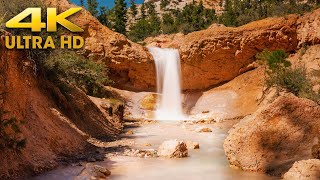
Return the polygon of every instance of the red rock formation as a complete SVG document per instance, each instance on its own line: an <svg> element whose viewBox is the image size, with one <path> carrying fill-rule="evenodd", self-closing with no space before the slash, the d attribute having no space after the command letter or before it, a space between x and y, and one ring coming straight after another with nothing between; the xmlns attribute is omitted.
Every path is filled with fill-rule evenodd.
<svg viewBox="0 0 320 180"><path fill-rule="evenodd" d="M129 89L136 89L145 90L153 88L155 84L155 69L151 54L150 54L146 48L130 41L123 35L112 31L108 28L104 26L86 10L82 10L81 12L71 17L70 20L85 30L82 34L85 40L84 54L92 58L97 61L103 61L109 68L111 72L110 74L118 87ZM58 7L61 12L75 6L66 0L42 0L47 6Z"/></svg>
<svg viewBox="0 0 320 180"><path fill-rule="evenodd" d="M231 28L216 25L204 30L183 35L164 36L165 40L156 37L154 41L149 38L148 42L157 46L179 48L182 61L183 90L202 90L230 80L251 68L246 67L255 60L255 54L265 49L283 49L288 52L295 51L300 44L305 43L319 43L319 23L320 9L303 16L293 15L277 18L269 18L251 23L237 28ZM127 39L123 35L114 32L99 23L98 20L91 16L89 12L84 10L79 14L75 15L71 19L85 30L83 34L85 41L84 53L98 61L102 61L107 64L111 71L111 76L115 82L115 86L126 89L141 90L155 90L155 72L154 63L151 56L146 48L134 43ZM56 6L63 10L67 9L74 6L65 0L43 0L47 5Z"/></svg>
<svg viewBox="0 0 320 180"><path fill-rule="evenodd" d="M319 43L320 31L319 21L320 9L318 9L301 17L297 15L290 15L285 17L275 18L269 18L262 20L253 22L243 26L235 28L226 27L217 25L210 26L208 29L191 33L185 36L177 34L177 35L160 36L153 39L151 37L145 40L151 46L157 45L162 47L179 48L182 61L183 87L184 90L198 90L205 89L223 82L231 80L240 74L249 70L248 65L255 60L256 53L260 52L264 49L283 49L288 52L294 51L302 44L315 44Z"/></svg>
<svg viewBox="0 0 320 180"><path fill-rule="evenodd" d="M122 115L120 110L120 114L107 115L104 111L99 109L82 91L72 88L64 96L59 89L34 72L35 66L34 62L28 59L24 52L5 49L3 41L1 39L0 56L0 110L8 111L7 118L15 117L17 120L26 122L20 126L22 137L26 139L26 147L19 151L13 150L6 147L1 149L0 158L0 179L22 179L27 176L33 175L53 168L58 165L59 159L70 155L77 156L79 152L83 152L89 145L86 141L89 137L99 137L103 136L106 138L111 137L120 132L122 129L121 121Z"/></svg>

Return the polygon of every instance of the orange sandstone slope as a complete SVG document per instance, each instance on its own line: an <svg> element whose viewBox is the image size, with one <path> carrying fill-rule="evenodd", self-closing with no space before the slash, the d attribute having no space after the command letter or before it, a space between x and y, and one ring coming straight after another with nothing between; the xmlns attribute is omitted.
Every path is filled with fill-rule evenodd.
<svg viewBox="0 0 320 180"><path fill-rule="evenodd" d="M0 179L13 178L13 179L22 177L35 171L40 171L55 166L57 155L61 153L75 153L83 148L85 144L84 138L76 131L68 126L61 116L58 113L57 107L54 102L40 87L41 86L34 76L30 61L19 52L1 50L0 75L1 82L0 87L1 92L6 92L1 97L0 109L9 111L9 117L14 117L27 123L21 127L23 136L27 140L26 147L20 152L16 152L12 150L1 150L0 157Z"/></svg>
<svg viewBox="0 0 320 180"><path fill-rule="evenodd" d="M64 95L53 85L42 77L35 75L34 70L35 66L32 61L28 59L25 53L21 51L6 50L4 46L0 46L0 110L9 111L5 118L15 117L18 120L22 120L26 124L20 125L22 137L26 139L26 147L20 151L12 150L8 148L2 148L0 155L0 179L20 179L43 171L57 166L60 159L66 156L76 156L91 146L85 141L90 137L101 137L110 138L120 132L122 128L121 121L122 115L119 116L115 114L111 116L104 112L96 105L82 92L74 88L72 91ZM1 44L4 44L1 39Z"/></svg>
<svg viewBox="0 0 320 180"><path fill-rule="evenodd" d="M102 24L86 10L82 10L81 12L71 17L70 20L79 26L84 30L83 36L85 40L84 54L89 57L93 58L97 61L103 61L109 68L111 72L110 74L117 86L127 89L149 89L154 87L155 83L154 63L151 55L146 48L130 41L124 35L114 32ZM60 11L64 11L76 5L70 3L66 0L42 0L45 5L51 7L57 7Z"/></svg>

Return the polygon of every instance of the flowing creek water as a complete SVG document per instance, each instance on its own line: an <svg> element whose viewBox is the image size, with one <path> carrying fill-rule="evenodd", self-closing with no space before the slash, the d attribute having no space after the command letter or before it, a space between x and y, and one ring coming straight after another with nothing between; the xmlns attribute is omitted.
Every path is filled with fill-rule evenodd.
<svg viewBox="0 0 320 180"><path fill-rule="evenodd" d="M113 156L102 162L94 163L108 168L112 173L109 179L118 180L163 180L164 178L170 180L194 180L192 179L210 180L214 179L221 180L237 179L244 180L261 180L276 179L273 177L269 177L263 174L243 171L230 168L227 160L224 154L223 146L223 142L226 137L228 129L236 122L231 121L220 123L203 125L177 122L161 122L153 124L149 124L129 129L134 131L134 135L121 135L125 138L133 140L134 144L130 147L137 149L157 149L160 144L165 140L174 139L199 142L201 149L189 150L189 157L179 159L157 158L146 158L122 156ZM66 180L73 179L80 174L83 169L83 166L69 166L60 168L42 175L36 178L38 180L53 180L57 179ZM210 127L213 132L209 133L198 133L193 130L201 126ZM149 144L152 146L145 146Z"/></svg>

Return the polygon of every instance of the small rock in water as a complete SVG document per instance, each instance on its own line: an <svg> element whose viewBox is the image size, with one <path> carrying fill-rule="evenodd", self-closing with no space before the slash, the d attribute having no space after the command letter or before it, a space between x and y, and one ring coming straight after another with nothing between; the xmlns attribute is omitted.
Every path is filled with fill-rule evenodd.
<svg viewBox="0 0 320 180"><path fill-rule="evenodd" d="M209 128L205 127L202 127L198 128L194 131L199 132L211 132L213 131Z"/></svg>
<svg viewBox="0 0 320 180"><path fill-rule="evenodd" d="M84 169L75 179L75 180L90 179L105 179L112 174L111 173L107 168L98 165L94 165L90 163L88 165L87 163Z"/></svg>
<svg viewBox="0 0 320 180"><path fill-rule="evenodd" d="M97 172L101 173L105 176L107 176L111 175L111 172L106 168L98 165L94 165L94 170Z"/></svg>
<svg viewBox="0 0 320 180"><path fill-rule="evenodd" d="M133 135L135 133L131 130L130 130L125 133L128 135Z"/></svg>
<svg viewBox="0 0 320 180"><path fill-rule="evenodd" d="M188 155L188 151L186 143L182 142L184 141L172 140L167 140L169 141L165 141L159 146L157 154L158 154L158 156L173 158L180 158L187 157Z"/></svg>
<svg viewBox="0 0 320 180"><path fill-rule="evenodd" d="M198 142L188 141L186 143L188 149L200 149L200 146Z"/></svg>
<svg viewBox="0 0 320 180"><path fill-rule="evenodd" d="M142 158L147 157L157 157L157 151L153 149L149 149L141 150L132 149L130 150L128 149L124 151L123 155L131 157L138 157Z"/></svg>
<svg viewBox="0 0 320 180"><path fill-rule="evenodd" d="M146 143L146 144L143 145L145 146L151 146L151 144L150 143Z"/></svg>
<svg viewBox="0 0 320 180"><path fill-rule="evenodd" d="M216 122L214 119L200 119L202 120L198 120L194 123L199 124L212 124Z"/></svg>

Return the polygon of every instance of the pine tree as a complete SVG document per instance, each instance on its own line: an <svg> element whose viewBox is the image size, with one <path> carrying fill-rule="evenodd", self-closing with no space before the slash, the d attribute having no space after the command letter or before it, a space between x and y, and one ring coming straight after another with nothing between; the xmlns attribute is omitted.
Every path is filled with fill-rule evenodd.
<svg viewBox="0 0 320 180"><path fill-rule="evenodd" d="M155 14L156 15L152 15L149 19L151 30L151 35L155 36L156 35L160 34L161 26L161 19Z"/></svg>
<svg viewBox="0 0 320 180"><path fill-rule="evenodd" d="M115 0L115 5L114 9L115 17L114 27L115 31L125 35L126 33L126 24L127 20L126 13L127 13L126 4L124 0Z"/></svg>
<svg viewBox="0 0 320 180"><path fill-rule="evenodd" d="M83 8L84 6L84 0L80 0L80 3Z"/></svg>
<svg viewBox="0 0 320 180"><path fill-rule="evenodd" d="M160 5L161 10L163 10L169 5L170 1L168 0L161 0Z"/></svg>
<svg viewBox="0 0 320 180"><path fill-rule="evenodd" d="M87 2L88 6L88 10L93 16L97 17L98 13L97 6L98 8L98 4L97 0L88 0Z"/></svg>
<svg viewBox="0 0 320 180"><path fill-rule="evenodd" d="M104 7L100 7L100 13L98 17L97 17L101 24L102 24L108 27L111 27L111 24L108 18L108 12L111 11L107 9L109 8Z"/></svg>
<svg viewBox="0 0 320 180"><path fill-rule="evenodd" d="M148 15L151 16L156 15L155 4L151 2L150 2L146 4L148 9Z"/></svg>
<svg viewBox="0 0 320 180"><path fill-rule="evenodd" d="M223 24L227 26L235 26L236 24L236 17L232 4L233 3L229 0L225 0L224 7L225 12L224 12L222 16L220 17ZM247 1L249 2L248 6L251 6L250 5L250 1L251 0ZM246 3L245 1L242 3ZM247 7L249 8L251 7Z"/></svg>
<svg viewBox="0 0 320 180"><path fill-rule="evenodd" d="M145 19L146 17L145 3L142 3L141 7L140 8L141 15L141 19Z"/></svg>
<svg viewBox="0 0 320 180"><path fill-rule="evenodd" d="M130 4L131 6L130 7L131 13L133 17L134 19L135 17L136 16L138 12L137 13L137 8L135 3L134 0L130 0Z"/></svg>
<svg viewBox="0 0 320 180"><path fill-rule="evenodd" d="M161 30L162 28L162 33L167 34L175 33L177 30L176 26L175 25L175 21L171 14L172 13L165 13L167 14L163 14L162 21L162 25Z"/></svg>

